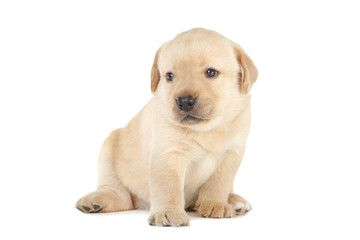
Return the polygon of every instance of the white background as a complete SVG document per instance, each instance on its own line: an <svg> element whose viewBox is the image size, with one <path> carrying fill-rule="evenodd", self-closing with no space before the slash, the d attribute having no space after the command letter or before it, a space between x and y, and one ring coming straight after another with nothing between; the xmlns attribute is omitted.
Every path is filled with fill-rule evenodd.
<svg viewBox="0 0 360 240"><path fill-rule="evenodd" d="M0 169L1 239L120 239L129 238L191 239L195 236L202 239L323 239L331 237L335 239L359 239L360 213L359 175L360 169L360 115L359 33L360 13L355 1L194 1L13 1L0 1ZM253 121L246 154L235 181L235 190L251 202L254 208L247 216L221 220L204 219L192 214L190 227L180 229L152 227L147 225L148 211L138 211L110 214L87 215L75 210L74 205L78 198L95 189L97 176L96 159L103 141L111 130L125 125L151 97L150 84L150 70L155 53L162 43L171 39L177 34L194 27L203 27L215 30L241 44L255 63L259 71L259 78L252 90Z"/></svg>

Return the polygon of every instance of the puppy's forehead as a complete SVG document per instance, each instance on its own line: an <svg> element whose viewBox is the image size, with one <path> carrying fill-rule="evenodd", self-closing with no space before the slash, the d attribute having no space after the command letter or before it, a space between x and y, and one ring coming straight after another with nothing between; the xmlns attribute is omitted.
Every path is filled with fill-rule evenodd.
<svg viewBox="0 0 360 240"><path fill-rule="evenodd" d="M170 41L164 44L159 57L160 67L175 67L175 65L193 64L198 65L224 65L233 63L235 58L233 48L229 40L216 32L200 29L194 29L180 34Z"/></svg>

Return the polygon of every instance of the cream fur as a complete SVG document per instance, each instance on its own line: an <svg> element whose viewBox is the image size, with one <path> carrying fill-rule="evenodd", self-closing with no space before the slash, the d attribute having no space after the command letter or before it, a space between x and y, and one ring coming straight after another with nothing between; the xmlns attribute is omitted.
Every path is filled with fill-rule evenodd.
<svg viewBox="0 0 360 240"><path fill-rule="evenodd" d="M180 34L174 39L166 43L158 50L153 64L151 86L154 96L145 106L128 124L125 128L114 130L106 140L100 152L98 164L98 187L96 191L85 196L77 202L76 207L83 212L109 212L151 207L149 222L152 225L168 226L181 226L190 224L185 209L196 209L203 217L229 217L245 213L251 209L250 204L244 199L232 192L235 175L242 160L250 125L250 89L257 77L257 71L253 63L240 46L215 32L198 28ZM178 109L175 99L185 95L197 96L197 103L191 112L197 119L185 118L187 114ZM216 70L220 73L214 78L205 77L205 72L209 67ZM173 81L167 81L166 72L171 72L175 75Z"/></svg>

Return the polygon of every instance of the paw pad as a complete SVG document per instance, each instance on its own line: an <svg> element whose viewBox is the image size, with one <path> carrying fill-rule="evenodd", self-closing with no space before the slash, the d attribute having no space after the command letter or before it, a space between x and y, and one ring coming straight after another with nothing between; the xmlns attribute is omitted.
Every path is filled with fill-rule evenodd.
<svg viewBox="0 0 360 240"><path fill-rule="evenodd" d="M92 206L91 207L84 205L75 207L82 212L87 213L96 213L101 211L102 209L100 205L96 204L92 204Z"/></svg>
<svg viewBox="0 0 360 240"><path fill-rule="evenodd" d="M82 206L83 209L88 212L92 209L91 208L86 206Z"/></svg>

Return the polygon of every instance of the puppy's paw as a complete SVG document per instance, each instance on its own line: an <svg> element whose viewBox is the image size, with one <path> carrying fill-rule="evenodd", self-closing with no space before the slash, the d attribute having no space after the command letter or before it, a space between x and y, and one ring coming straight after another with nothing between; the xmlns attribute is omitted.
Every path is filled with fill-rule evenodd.
<svg viewBox="0 0 360 240"><path fill-rule="evenodd" d="M196 210L201 214L201 216L208 218L228 218L236 216L236 213L234 207L226 203L212 202L208 201L210 202L204 202L200 203L196 206Z"/></svg>
<svg viewBox="0 0 360 240"><path fill-rule="evenodd" d="M101 212L106 204L103 199L102 194L100 194L97 192L93 192L91 193L84 196L85 197L80 198L76 204L76 208L81 211L85 213L94 213Z"/></svg>
<svg viewBox="0 0 360 240"><path fill-rule="evenodd" d="M184 210L180 211L172 210L162 210L164 211L160 211L152 213L148 221L151 226L173 226L177 227L184 226L188 226L189 224L189 219L185 211Z"/></svg>
<svg viewBox="0 0 360 240"><path fill-rule="evenodd" d="M231 206L232 205L236 212L236 215L243 215L249 212L252 208L251 204L246 200L237 194L231 193L230 195L229 193L228 202Z"/></svg>
<svg viewBox="0 0 360 240"><path fill-rule="evenodd" d="M100 190L90 193L79 199L75 206L79 210L85 213L111 212L113 212L131 209L132 207L131 200L124 197L121 198L119 195L111 191L104 190Z"/></svg>

